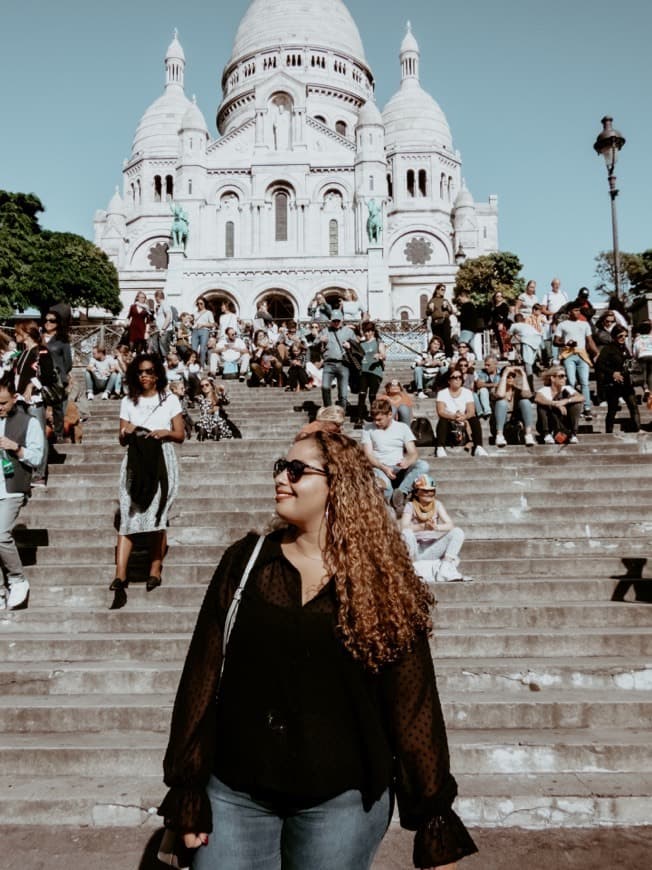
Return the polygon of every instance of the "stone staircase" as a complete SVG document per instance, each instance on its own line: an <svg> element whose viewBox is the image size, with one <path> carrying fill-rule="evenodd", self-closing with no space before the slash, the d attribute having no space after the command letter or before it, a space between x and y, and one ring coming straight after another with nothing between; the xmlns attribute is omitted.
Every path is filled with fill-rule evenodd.
<svg viewBox="0 0 652 870"><path fill-rule="evenodd" d="M453 769L460 783L459 810L468 825L529 827L649 824L652 777L649 730L652 707L652 587L650 567L652 519L652 444L648 434L581 435L580 445L492 448L488 459L472 458L457 448L444 460L434 460L432 448L421 449L437 478L440 496L467 536L461 568L473 583L437 585L433 651L449 732ZM29 610L0 615L0 824L158 825L153 810L162 798L161 766L173 698L185 652L207 581L226 544L272 517L272 461L284 452L305 417L293 411L299 397L274 390L253 390L231 383L230 415L243 431L244 441L209 443L186 442L180 449L181 490L173 512L162 586L150 594L134 581L124 610L108 611L113 570L118 468L123 452L116 442L118 402L90 403L83 444L57 447L61 462L51 466L48 492L38 490L19 518L19 536L33 589ZM433 400L419 402L418 413L433 413Z"/></svg>

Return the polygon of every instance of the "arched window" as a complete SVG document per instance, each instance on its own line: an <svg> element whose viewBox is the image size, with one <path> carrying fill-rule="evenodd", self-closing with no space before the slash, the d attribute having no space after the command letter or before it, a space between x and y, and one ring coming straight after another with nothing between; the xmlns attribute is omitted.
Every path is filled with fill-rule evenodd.
<svg viewBox="0 0 652 870"><path fill-rule="evenodd" d="M453 183L453 179L449 175L447 185L447 197L449 202L452 201Z"/></svg>
<svg viewBox="0 0 652 870"><path fill-rule="evenodd" d="M173 186L173 178L171 175L167 175L165 180L166 182L166 200L170 202L173 198L174 193Z"/></svg>
<svg viewBox="0 0 652 870"><path fill-rule="evenodd" d="M275 206L275 241L287 241L288 237L288 194L284 191L279 191L275 196L274 202Z"/></svg>
<svg viewBox="0 0 652 870"><path fill-rule="evenodd" d="M234 258L234 241L235 229L233 221L227 221L225 225L225 258Z"/></svg>
<svg viewBox="0 0 652 870"><path fill-rule="evenodd" d="M339 253L339 232L338 221L334 219L329 220L329 256L337 256Z"/></svg>
<svg viewBox="0 0 652 870"><path fill-rule="evenodd" d="M137 179L136 186L137 184L137 198L139 204L141 201L141 183L140 179Z"/></svg>
<svg viewBox="0 0 652 870"><path fill-rule="evenodd" d="M388 196L390 199L393 198L393 189L392 178L391 174L387 174L387 182Z"/></svg>
<svg viewBox="0 0 652 870"><path fill-rule="evenodd" d="M407 171L407 192L410 197L415 197L415 175L414 170L411 169Z"/></svg>
<svg viewBox="0 0 652 870"><path fill-rule="evenodd" d="M418 184L419 194L424 197L427 195L427 173L425 169L420 169L418 173Z"/></svg>
<svg viewBox="0 0 652 870"><path fill-rule="evenodd" d="M188 194L191 195L192 193L192 179L189 179L188 182Z"/></svg>
<svg viewBox="0 0 652 870"><path fill-rule="evenodd" d="M336 131L339 135L346 137L347 135L347 123L341 120L337 120L335 127Z"/></svg>
<svg viewBox="0 0 652 870"><path fill-rule="evenodd" d="M445 184L445 175L443 172L440 177L440 199L444 200Z"/></svg>
<svg viewBox="0 0 652 870"><path fill-rule="evenodd" d="M374 192L374 176L370 174L369 179L369 188L370 192Z"/></svg>
<svg viewBox="0 0 652 870"><path fill-rule="evenodd" d="M326 125L326 120L323 116L319 115L315 115L315 120L325 125Z"/></svg>
<svg viewBox="0 0 652 870"><path fill-rule="evenodd" d="M162 198L162 180L160 175L154 175L154 202L160 202Z"/></svg>

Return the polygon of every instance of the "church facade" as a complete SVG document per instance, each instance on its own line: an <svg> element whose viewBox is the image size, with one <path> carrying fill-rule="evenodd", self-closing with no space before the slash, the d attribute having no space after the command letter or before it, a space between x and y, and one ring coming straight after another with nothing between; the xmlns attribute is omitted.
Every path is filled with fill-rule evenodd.
<svg viewBox="0 0 652 870"><path fill-rule="evenodd" d="M185 55L176 34L165 55L165 92L145 111L134 136L131 156L123 168L123 187L95 217L95 241L117 266L125 309L139 291L162 289L179 311L193 311L197 298L232 301L239 316L249 320L262 298L275 316L305 318L309 302L320 292L333 302L350 289L363 310L380 319L418 319L438 282L452 288L460 260L497 250L497 199L477 204L463 182L460 152L455 150L444 112L420 84L418 45L409 25L400 48L400 87L381 112L374 102L374 81L356 25L342 0L252 0L239 26L222 78L223 94L216 119L219 136L212 139L202 112L184 93Z"/></svg>

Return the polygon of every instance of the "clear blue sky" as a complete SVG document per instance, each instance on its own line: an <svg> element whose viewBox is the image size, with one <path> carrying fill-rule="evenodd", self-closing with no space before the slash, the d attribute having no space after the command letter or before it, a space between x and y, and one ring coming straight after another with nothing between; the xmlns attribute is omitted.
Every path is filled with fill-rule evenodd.
<svg viewBox="0 0 652 870"><path fill-rule="evenodd" d="M421 83L442 106L463 159L463 173L476 200L484 201L491 192L499 196L500 248L518 253L524 265L524 277L537 279L541 293L556 274L570 293L584 284L594 287L594 256L612 242L605 166L591 149L604 114L611 114L627 141L617 168L621 250L638 252L652 246L650 214L652 119L650 108L652 5L648 0L546 0L466 0L456 3L420 0L391 3L386 0L349 0L347 5L357 23L376 82L377 101L382 108L399 84L398 51L408 17L421 47ZM47 207L42 223L50 229L74 231L91 238L94 210L105 208L116 184L121 184L121 170L142 112L164 90L163 56L176 26L186 55L186 93L195 94L214 136L222 70L230 55L233 36L249 0L185 0L114 0L105 4L78 0L2 0L3 61L1 81L0 188L36 193Z"/></svg>

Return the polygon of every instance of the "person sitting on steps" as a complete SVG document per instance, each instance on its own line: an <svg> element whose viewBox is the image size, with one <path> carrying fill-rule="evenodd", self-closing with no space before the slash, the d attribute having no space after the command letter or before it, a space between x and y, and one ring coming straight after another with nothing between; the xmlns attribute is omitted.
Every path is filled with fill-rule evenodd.
<svg viewBox="0 0 652 870"><path fill-rule="evenodd" d="M544 386L539 389L535 395L535 401L537 408L538 428L545 444L555 444L557 435L558 444L567 441L572 444L577 443L577 431L583 399L582 394L567 385L567 374L561 366L555 366L543 375Z"/></svg>

